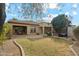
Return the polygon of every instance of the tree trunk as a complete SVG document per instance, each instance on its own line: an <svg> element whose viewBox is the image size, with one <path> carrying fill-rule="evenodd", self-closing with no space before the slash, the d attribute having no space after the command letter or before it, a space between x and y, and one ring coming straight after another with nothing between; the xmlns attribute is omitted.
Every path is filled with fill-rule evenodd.
<svg viewBox="0 0 79 59"><path fill-rule="evenodd" d="M5 9L5 3L0 3L0 32L2 32L3 25L5 21L6 16Z"/></svg>

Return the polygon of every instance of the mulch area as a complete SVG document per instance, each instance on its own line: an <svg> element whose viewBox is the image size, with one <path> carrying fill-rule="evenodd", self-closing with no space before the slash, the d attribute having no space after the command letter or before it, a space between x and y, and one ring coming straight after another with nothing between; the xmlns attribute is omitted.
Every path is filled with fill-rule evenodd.
<svg viewBox="0 0 79 59"><path fill-rule="evenodd" d="M20 56L20 52L18 47L14 44L12 40L7 40L7 42L6 40L2 46L0 46L0 56Z"/></svg>

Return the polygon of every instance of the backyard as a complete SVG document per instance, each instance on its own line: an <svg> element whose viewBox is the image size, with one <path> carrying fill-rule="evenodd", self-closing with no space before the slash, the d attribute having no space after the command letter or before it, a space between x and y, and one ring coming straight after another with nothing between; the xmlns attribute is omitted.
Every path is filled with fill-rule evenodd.
<svg viewBox="0 0 79 59"><path fill-rule="evenodd" d="M79 19L75 19L79 17L77 16L76 16L78 11L77 10L77 4L59 4L59 3L55 5L55 6L56 7L51 9L50 6L54 6L53 3L52 5L49 3L44 3L46 4L40 3L23 3L25 4L21 3L20 4L14 3L5 4L7 3L1 3L0 6L0 14L1 12L0 19L1 19L0 26L0 56L24 56L21 52L23 51L24 52L26 56L75 56L79 55L79 42L78 44L79 40L78 41L79 37L79 22L75 22L79 20ZM24 49L22 50L21 51L21 47ZM75 20L74 22L71 20ZM66 6L71 6L69 7ZM77 17L74 17L75 16ZM54 37L55 36L57 37ZM68 40L69 39L71 40Z"/></svg>
<svg viewBox="0 0 79 59"><path fill-rule="evenodd" d="M74 55L70 48L69 47L70 43L69 45L69 41L68 43L66 40L54 38L42 38L38 40L32 40L25 38L17 38L16 42L17 41L23 48L25 53L25 55L30 56L70 56Z"/></svg>

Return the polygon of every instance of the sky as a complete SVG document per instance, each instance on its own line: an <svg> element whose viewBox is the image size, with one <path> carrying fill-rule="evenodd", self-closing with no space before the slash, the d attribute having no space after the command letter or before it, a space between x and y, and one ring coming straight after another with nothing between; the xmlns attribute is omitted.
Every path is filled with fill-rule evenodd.
<svg viewBox="0 0 79 59"><path fill-rule="evenodd" d="M70 3L49 3L48 6L45 6L46 8L45 12L44 10L45 16L43 18L44 21L47 22L51 22L52 19L60 14L64 14L70 16L70 19L73 25L79 25L79 4L75 3L74 4ZM25 20L27 19L23 19L21 18L23 17L18 17L18 14L20 16L22 14L18 12L17 14L17 10L19 10L21 9L19 9L20 7L19 8L20 4L15 4L17 3L13 4L12 5L10 11L12 12L8 12L8 6L11 4L6 4L6 16L7 14L6 21L7 21L15 17L16 18L24 20ZM18 9L17 8L18 6ZM34 20L34 19L33 18L33 20Z"/></svg>

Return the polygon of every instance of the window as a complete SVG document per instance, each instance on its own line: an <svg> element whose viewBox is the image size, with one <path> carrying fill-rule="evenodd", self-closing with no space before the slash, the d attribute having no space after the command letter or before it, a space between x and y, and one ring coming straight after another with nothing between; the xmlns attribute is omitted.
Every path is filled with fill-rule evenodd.
<svg viewBox="0 0 79 59"><path fill-rule="evenodd" d="M35 33L36 32L36 28L34 27L31 28L31 33Z"/></svg>
<svg viewBox="0 0 79 59"><path fill-rule="evenodd" d="M35 31L33 32L36 32L36 28L32 29Z"/></svg>

